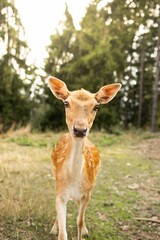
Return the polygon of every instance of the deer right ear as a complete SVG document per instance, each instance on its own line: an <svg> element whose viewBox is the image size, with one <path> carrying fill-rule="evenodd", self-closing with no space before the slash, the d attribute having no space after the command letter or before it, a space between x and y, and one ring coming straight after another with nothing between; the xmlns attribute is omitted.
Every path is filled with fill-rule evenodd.
<svg viewBox="0 0 160 240"><path fill-rule="evenodd" d="M69 92L65 83L62 81L54 77L50 76L49 76L47 80L49 87L56 98L63 100L64 100L68 97L69 93Z"/></svg>
<svg viewBox="0 0 160 240"><path fill-rule="evenodd" d="M102 104L106 104L114 98L117 93L120 89L121 88L121 84L119 83L113 83L115 84L111 84L104 86L97 92L95 97L98 103Z"/></svg>

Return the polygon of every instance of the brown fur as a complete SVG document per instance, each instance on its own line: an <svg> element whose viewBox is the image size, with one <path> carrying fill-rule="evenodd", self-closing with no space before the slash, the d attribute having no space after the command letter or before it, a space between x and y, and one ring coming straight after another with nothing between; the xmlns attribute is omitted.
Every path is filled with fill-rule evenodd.
<svg viewBox="0 0 160 240"><path fill-rule="evenodd" d="M95 180L100 164L100 157L99 152L95 146L87 139L85 139L83 148L84 158L85 156L84 168L83 170L85 174L84 182L87 182L89 186L90 189L92 189L94 184ZM67 133L62 136L56 145L52 153L52 161L54 168L54 172L56 179L58 179L62 168L63 168L64 164L69 158L71 150L72 143L71 142L71 138L69 133Z"/></svg>
<svg viewBox="0 0 160 240"><path fill-rule="evenodd" d="M100 164L100 157L97 149L87 138L87 136L95 118L97 106L100 104L105 104L111 100L116 94L120 88L120 84L113 84L104 86L95 94L89 92L83 89L76 91L70 92L67 88L66 84L60 80L50 76L48 80L50 89L55 96L63 101L66 107L66 122L68 127L69 133L63 135L58 142L52 153L52 160L54 168L54 172L56 179L56 205L57 217L52 230L53 235L57 233L57 228L59 228L58 240L67 240L66 223L66 206L69 199L77 200L79 212L77 220L78 230L78 240L82 240L82 235L89 234L85 224L85 212L98 171Z"/></svg>

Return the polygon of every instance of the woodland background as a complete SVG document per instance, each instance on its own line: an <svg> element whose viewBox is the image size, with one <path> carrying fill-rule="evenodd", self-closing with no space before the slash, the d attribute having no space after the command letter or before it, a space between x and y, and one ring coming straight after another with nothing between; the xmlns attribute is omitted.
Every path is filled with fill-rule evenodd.
<svg viewBox="0 0 160 240"><path fill-rule="evenodd" d="M53 147L66 127L63 103L54 98L45 81L48 76L52 75L65 81L70 90L82 88L95 92L104 85L116 82L122 83L122 88L113 101L106 106L101 106L97 115L94 125L95 131L91 131L90 138L100 151L102 164L86 214L90 240L106 239L111 240L160 240L160 96L160 0L114 0L101 7L101 1L93 0L88 7L86 13L81 22L79 31L76 29L67 4L65 11L65 17L60 26L50 37L50 45L45 47L48 55L44 61L44 68L39 68L28 61L30 50L25 39L25 31L13 0L0 0L0 240L38 240L51 239L50 231L55 217L55 184L52 174L52 167L49 159ZM67 228L69 239L75 240L77 233L76 223L77 209L73 203L69 203L67 218ZM35 131L30 131L30 127Z"/></svg>
<svg viewBox="0 0 160 240"><path fill-rule="evenodd" d="M160 87L160 5L159 0L143 0L139 1L133 0L114 0L108 3L101 9L99 3L102 1L93 0L87 9L86 13L81 22L79 31L75 28L72 17L66 4L65 19L61 24L61 29L54 34L50 36L51 44L45 48L49 56L44 60L44 68L45 76L52 75L65 81L70 90L74 90L82 87L90 91L95 92L102 86L109 83L118 82L122 83L122 89L115 99L109 104L100 108L95 123L95 128L107 130L111 132L121 128L138 128L149 129L154 132L160 130L160 101L159 97ZM0 132L4 132L11 128L19 128L30 123L34 129L44 131L49 129L56 130L63 129L65 125L64 116L63 103L54 99L45 82L45 77L40 75L36 65L28 65L27 58L30 50L25 40L25 30L22 25L20 17L13 0L0 0L0 49L4 49L0 53Z"/></svg>

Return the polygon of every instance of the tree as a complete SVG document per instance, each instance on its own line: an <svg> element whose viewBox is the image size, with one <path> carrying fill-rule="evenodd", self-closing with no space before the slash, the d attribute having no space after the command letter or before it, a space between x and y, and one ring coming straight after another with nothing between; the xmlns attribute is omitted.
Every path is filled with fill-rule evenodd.
<svg viewBox="0 0 160 240"><path fill-rule="evenodd" d="M101 9L101 1L96 0L91 2L82 21L80 30L75 30L73 21L69 13L64 24L65 28L61 33L58 32L50 38L52 42L48 49L49 56L46 62L46 70L48 74L52 74L65 81L71 90L82 87L94 92L101 86L113 82L121 82L123 86L120 96L113 101L111 107L108 104L107 108L102 108L97 117L95 124L98 128L107 128L120 122L127 128L131 126L145 127L150 125L151 114L152 112L152 122L156 122L152 125L157 125L158 120L156 116L159 103L158 95L159 83L159 52L158 20L157 9L159 9L159 0L150 1L144 0L140 1L132 0L114 0L108 3Z"/></svg>
<svg viewBox="0 0 160 240"><path fill-rule="evenodd" d="M157 129L157 117L158 99L158 90L160 79L160 5L158 5L158 12L157 29L157 40L156 49L157 55L156 53L155 68L155 75L153 83L152 98L152 106L151 123L151 129L154 133Z"/></svg>
<svg viewBox="0 0 160 240"><path fill-rule="evenodd" d="M14 0L4 0L0 2L0 46L2 50L0 57L0 121L3 126L3 130L7 130L12 124L24 124L29 120L31 103L30 98L30 88L32 83L32 79L31 75L33 67L27 65L26 62L27 54L29 53L29 49L24 39L24 30L20 20L18 12L14 4Z"/></svg>
<svg viewBox="0 0 160 240"><path fill-rule="evenodd" d="M145 55L144 40L143 36L142 35L142 40L140 45L141 45L140 61L139 73L140 71L139 84L139 100L138 115L138 127L140 128L142 124L142 114L143 100L143 96L144 80L144 65Z"/></svg>
<svg viewBox="0 0 160 240"><path fill-rule="evenodd" d="M107 31L104 19L100 16L100 12L97 8L99 1L95 1L90 4L84 17L80 25L81 29L77 31L74 27L73 21L68 11L68 9L66 6L66 20L64 23L64 27L61 34L57 31L56 35L51 36L51 44L48 48L49 56L47 60L45 69L48 74L52 74L65 81L68 87L72 90L77 89L82 87L91 91L95 92L103 85L114 82L114 78L113 74L114 64L110 50L109 40ZM109 107L105 109L101 109L96 120L95 125L100 128L104 127L108 128L115 121L117 124L118 120L119 104L118 100L115 100L118 104L115 104L115 108L117 108L116 115ZM52 104L52 108L56 108L58 103ZM56 115L53 120L60 119ZM110 115L114 116L114 120L110 121L113 118ZM112 103L112 108L114 108ZM101 119L105 119L102 121Z"/></svg>
<svg viewBox="0 0 160 240"><path fill-rule="evenodd" d="M151 114L151 110L153 103L151 107L152 95L151 88L154 75L154 58L153 54L156 48L157 28L157 9L160 3L156 0L152 1L141 0L143 1L127 0L121 0L119 1L115 0L106 5L104 16L105 16L106 22L109 22L110 35L113 37L113 55L115 56L114 60L120 68L117 68L117 74L119 81L123 81L123 89L124 89L122 101L122 117L125 127L131 124L136 126L143 127L149 124ZM155 90L158 91L158 86ZM157 97L154 93L155 98Z"/></svg>
<svg viewBox="0 0 160 240"><path fill-rule="evenodd" d="M76 31L74 26L72 17L68 10L68 6L66 4L65 14L65 18L64 22L61 22L61 30L57 30L55 34L51 35L50 40L51 38L51 43L47 48L48 53L48 57L45 62L45 70L47 74L48 75L52 75L57 77L58 78L67 80L68 76L63 77L63 75L65 71L64 70L73 57L72 49L72 45L74 40L75 35L75 31ZM61 102L57 102L56 99L53 98L51 93L47 87L46 86L44 95L43 104L45 106L45 110L44 114L42 118L40 118L39 128L43 130L47 129L45 128L50 128L54 129L63 128L64 124L64 113L63 109L62 104ZM37 115L38 113L37 117L41 115L41 109L39 109ZM66 83L70 86L70 84Z"/></svg>

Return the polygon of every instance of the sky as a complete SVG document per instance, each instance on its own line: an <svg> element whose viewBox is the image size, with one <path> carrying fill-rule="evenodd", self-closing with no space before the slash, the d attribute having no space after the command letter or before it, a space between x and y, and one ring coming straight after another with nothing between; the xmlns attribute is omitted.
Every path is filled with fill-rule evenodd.
<svg viewBox="0 0 160 240"><path fill-rule="evenodd" d="M76 29L79 27L79 23L81 19L85 14L86 8L91 1L92 0L33 0L15 0L15 5L19 12L22 23L25 29L25 38L27 42L29 47L31 48L31 52L28 61L34 63L39 67L43 67L43 60L47 55L45 48L50 42L50 35L54 33L56 28L58 28L59 22L64 19L65 3L67 3L69 10L72 15Z"/></svg>

